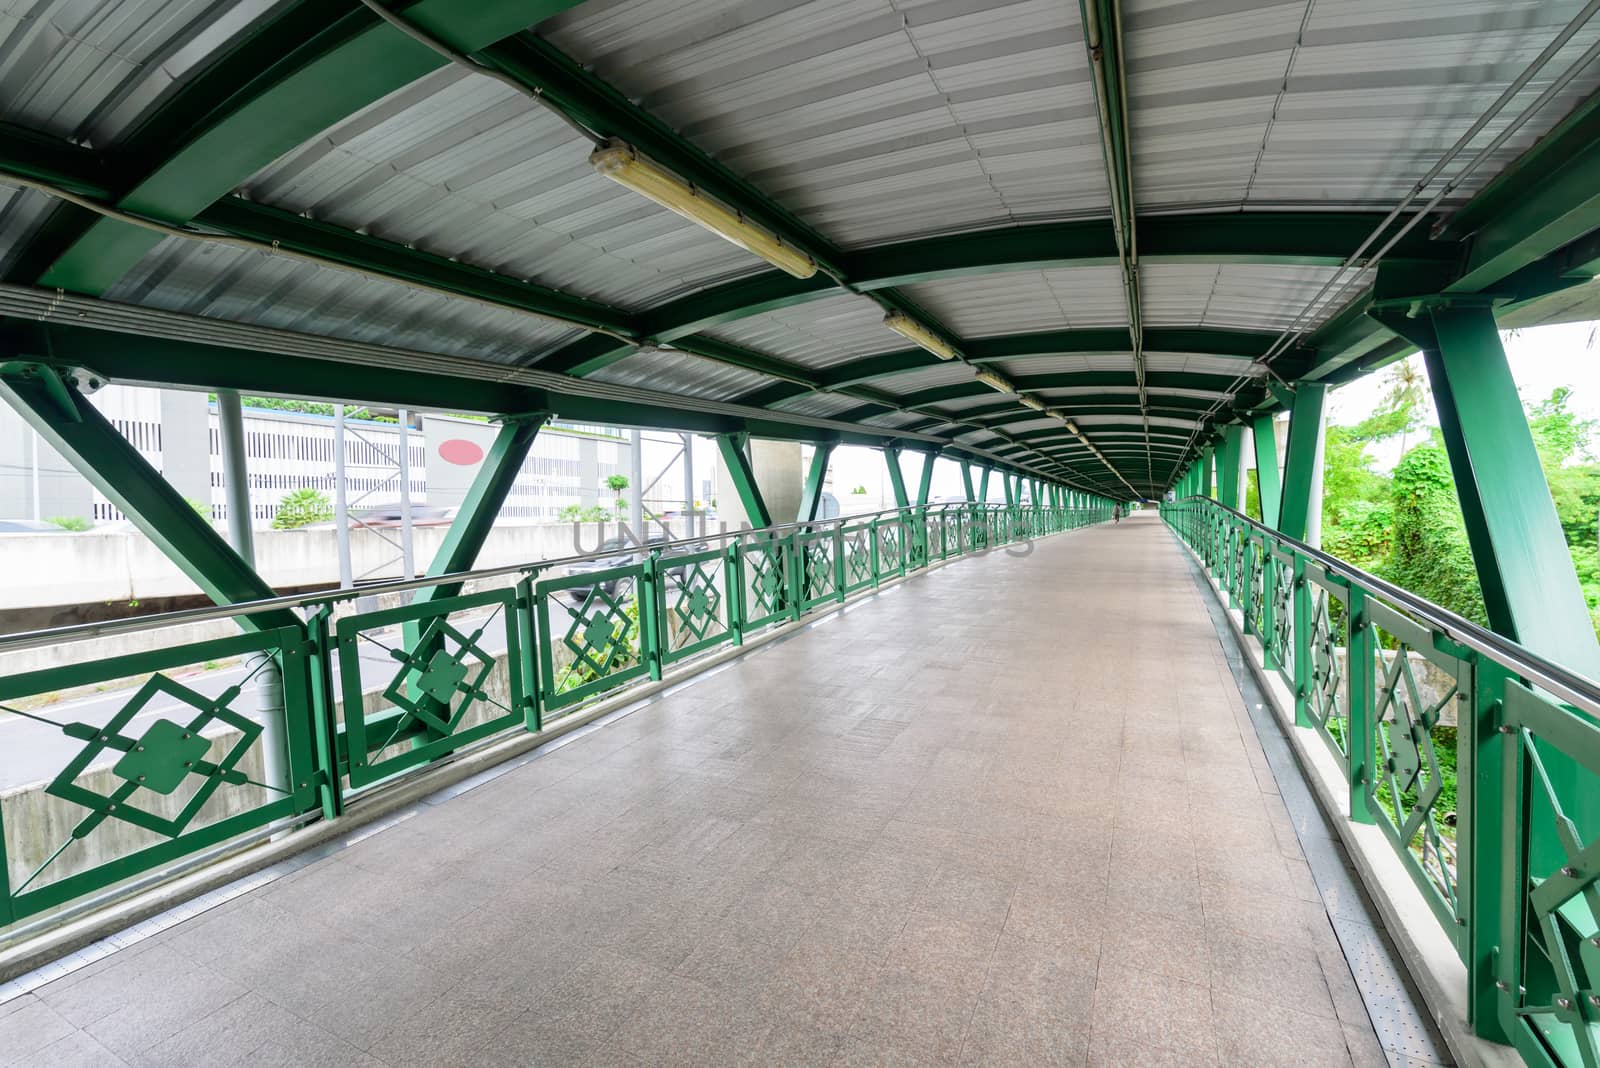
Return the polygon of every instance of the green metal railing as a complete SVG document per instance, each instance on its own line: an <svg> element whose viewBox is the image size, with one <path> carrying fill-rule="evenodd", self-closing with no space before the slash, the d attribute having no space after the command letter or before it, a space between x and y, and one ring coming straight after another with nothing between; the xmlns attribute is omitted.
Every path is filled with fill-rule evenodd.
<svg viewBox="0 0 1600 1068"><path fill-rule="evenodd" d="M1344 773L1346 818L1380 828L1467 968L1469 1022L1480 1037L1513 1044L1529 1065L1600 1066L1600 686L1456 615L1201 496L1162 505L1163 518L1196 555L1231 608L1238 609L1262 668L1282 679L1294 699L1295 727L1319 734Z"/></svg>
<svg viewBox="0 0 1600 1068"><path fill-rule="evenodd" d="M34 926L24 919L77 911L301 822L334 817L350 802L512 732L537 732L579 707L698 655L737 645L761 630L835 607L849 597L929 564L1109 519L1106 508L1042 509L955 503L655 544L619 566L587 570L616 552L69 628L0 638L0 653L51 647L64 666L0 677L0 715L33 721L32 741L63 755L53 778L0 789L0 939ZM192 641L195 626L229 621L296 620L298 624ZM153 651L97 658L94 644L112 635ZM280 714L261 713L257 687L268 678L281 685Z"/></svg>

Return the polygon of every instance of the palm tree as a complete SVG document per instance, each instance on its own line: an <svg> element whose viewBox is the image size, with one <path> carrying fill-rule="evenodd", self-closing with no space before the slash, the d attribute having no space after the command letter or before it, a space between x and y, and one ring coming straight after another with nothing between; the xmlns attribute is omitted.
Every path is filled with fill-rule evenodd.
<svg viewBox="0 0 1600 1068"><path fill-rule="evenodd" d="M626 476L619 474L613 474L605 479L605 486L616 494L614 509L619 514L623 511L625 503L621 493L630 486L629 480Z"/></svg>

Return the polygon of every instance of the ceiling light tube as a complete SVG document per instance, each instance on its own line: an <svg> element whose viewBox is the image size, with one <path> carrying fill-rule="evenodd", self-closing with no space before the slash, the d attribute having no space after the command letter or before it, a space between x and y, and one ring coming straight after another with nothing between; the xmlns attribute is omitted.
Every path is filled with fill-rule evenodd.
<svg viewBox="0 0 1600 1068"><path fill-rule="evenodd" d="M985 370L981 370L976 373L976 380L999 392L1006 393L1015 393L1014 388L1008 380L994 372Z"/></svg>
<svg viewBox="0 0 1600 1068"><path fill-rule="evenodd" d="M943 360L953 360L957 354L955 349L943 339L909 316L897 311L886 314L882 324L906 338L916 345Z"/></svg>
<svg viewBox="0 0 1600 1068"><path fill-rule="evenodd" d="M817 272L817 265L811 257L784 243L782 238L745 219L743 215L711 198L677 175L640 156L630 145L612 140L591 154L588 160L597 173L704 227L797 278L809 278Z"/></svg>
<svg viewBox="0 0 1600 1068"><path fill-rule="evenodd" d="M1047 410L1046 406L1043 402L1032 396L1022 394L1019 398L1020 403L1025 406L1036 411L1043 412Z"/></svg>

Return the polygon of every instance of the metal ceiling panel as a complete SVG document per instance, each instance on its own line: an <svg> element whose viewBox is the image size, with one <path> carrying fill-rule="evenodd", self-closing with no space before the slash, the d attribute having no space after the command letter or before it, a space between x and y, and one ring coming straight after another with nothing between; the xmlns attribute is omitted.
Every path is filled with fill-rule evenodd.
<svg viewBox="0 0 1600 1068"><path fill-rule="evenodd" d="M1261 331L1282 330L1293 324L1314 301L1316 305L1300 324L1312 328L1340 304L1334 299L1370 283L1370 272L1347 271L1334 289L1318 298L1323 286L1336 275L1336 268L1286 265L1165 263L1141 265L1140 278L1145 326L1194 326Z"/></svg>
<svg viewBox="0 0 1600 1068"><path fill-rule="evenodd" d="M571 328L523 313L416 290L370 277L255 252L168 238L156 246L106 295L107 299L260 325L495 362L514 362L546 346L577 336Z"/></svg>
<svg viewBox="0 0 1600 1068"><path fill-rule="evenodd" d="M844 294L739 320L707 331L708 336L759 351L811 369L830 368L862 356L884 351L897 337L882 325L884 311L869 299L851 294Z"/></svg>
<svg viewBox="0 0 1600 1068"><path fill-rule="evenodd" d="M1105 212L1109 203L1077 6L1049 0L944 0L886 5L876 0L722 0L685 5L674 0L628 0L614 4L588 3L541 25L540 32L839 244L849 246L1027 219Z"/></svg>
<svg viewBox="0 0 1600 1068"><path fill-rule="evenodd" d="M130 0L96 3L80 0L14 0L0 11L0 119L101 148L112 146L168 89L186 79L207 59L278 4L280 0Z"/></svg>
<svg viewBox="0 0 1600 1068"><path fill-rule="evenodd" d="M592 146L553 113L499 83L450 66L401 89L271 164L243 185L249 198L561 290L628 308L639 308L713 283L768 268L761 260L693 223L595 174L587 161Z"/></svg>
<svg viewBox="0 0 1600 1068"><path fill-rule="evenodd" d="M906 395L929 389L975 382L973 367L960 363L945 363L874 380L869 383L872 388L897 395Z"/></svg>
<svg viewBox="0 0 1600 1068"><path fill-rule="evenodd" d="M1125 21L1136 197L1141 209L1186 205L1321 206L1387 206L1396 203L1579 9L1582 0L1449 0L1396 5L1385 0L1327 0L1259 5L1218 4L1213 0L1127 0ZM1446 205L1466 199L1600 85L1600 68L1586 71L1452 194ZM1474 151L1492 138L1600 34L1594 23L1582 30L1472 143Z"/></svg>
<svg viewBox="0 0 1600 1068"><path fill-rule="evenodd" d="M1020 271L927 282L905 288L908 295L947 326L965 336L978 337L1083 327L1126 326L1127 318L1119 271L1115 267L1097 266L1034 271Z"/></svg>
<svg viewBox="0 0 1600 1068"><path fill-rule="evenodd" d="M775 382L771 377L743 369L720 364L686 353L669 350L646 348L587 376L597 381L662 390L686 396L716 400L729 400Z"/></svg>
<svg viewBox="0 0 1600 1068"><path fill-rule="evenodd" d="M774 406L775 410L797 415L825 418L833 417L843 412L860 406L862 402L859 398L836 393L811 393L788 399Z"/></svg>
<svg viewBox="0 0 1600 1068"><path fill-rule="evenodd" d="M40 192L0 184L0 277L4 277L15 258L23 252L27 242L57 205L53 199Z"/></svg>

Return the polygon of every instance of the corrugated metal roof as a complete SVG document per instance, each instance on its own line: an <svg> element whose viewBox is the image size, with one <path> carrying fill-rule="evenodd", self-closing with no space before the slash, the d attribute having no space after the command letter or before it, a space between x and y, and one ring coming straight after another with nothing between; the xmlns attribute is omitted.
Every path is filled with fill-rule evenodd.
<svg viewBox="0 0 1600 1068"><path fill-rule="evenodd" d="M1035 271L1021 271L940 280L907 287L907 294L956 333L971 337L978 337L1080 327L1126 326L1127 316L1119 270L1114 267L1095 266Z"/></svg>
<svg viewBox="0 0 1600 1068"><path fill-rule="evenodd" d="M587 377L619 385L637 386L677 393L692 397L728 400L777 381L771 377L743 369L719 364L685 353L660 349L641 349L633 354Z"/></svg>
<svg viewBox="0 0 1600 1068"><path fill-rule="evenodd" d="M906 395L929 389L953 385L975 383L974 370L967 365L958 363L936 365L873 380L869 383L872 388L897 395Z"/></svg>
<svg viewBox="0 0 1600 1068"><path fill-rule="evenodd" d="M461 299L439 296L339 270L323 268L254 251L199 244L170 237L151 250L132 271L105 295L109 299L241 322L495 362L513 362L527 357L530 352L578 335L570 328L514 311L495 309Z"/></svg>
<svg viewBox="0 0 1600 1068"><path fill-rule="evenodd" d="M1291 325L1337 270L1331 267L1252 264L1211 265L1187 263L1141 264L1140 275L1142 305L1146 327L1194 326L1263 331L1281 330ZM1348 271L1336 288L1318 302L1318 309L1300 325L1313 328L1340 305L1328 298L1370 285L1370 272Z"/></svg>
<svg viewBox="0 0 1600 1068"><path fill-rule="evenodd" d="M586 161L593 146L553 113L499 83L450 66L401 89L284 156L251 178L241 189L253 199L520 278L628 308L639 308L714 282L767 269L761 260L706 230L596 174Z"/></svg>
<svg viewBox="0 0 1600 1068"><path fill-rule="evenodd" d="M541 32L839 243L854 245L934 232L1107 211L1108 197L1077 6L1055 0L940 0L886 5L878 0L705 0L688 6L676 0L636 0L623 4L586 4L540 26Z"/></svg>
<svg viewBox="0 0 1600 1068"><path fill-rule="evenodd" d="M165 92L194 72L202 63L281 0L142 0L138 3L94 3L83 0L12 0L0 13L0 119L100 147L110 146Z"/></svg>
<svg viewBox="0 0 1600 1068"><path fill-rule="evenodd" d="M1137 201L1142 209L1190 204L1350 206L1395 203L1582 6L1581 0L1439 0L1397 5L1387 0L1317 0L1301 36L1305 2L1242 6L1206 0L1127 0L1124 17ZM1600 86L1600 69L1587 71L1455 193L1451 202L1464 200L1576 104ZM1583 29L1473 142L1484 145L1600 35L1600 24Z"/></svg>
<svg viewBox="0 0 1600 1068"><path fill-rule="evenodd" d="M43 193L0 184L0 278L9 269L17 256L22 253L26 242L55 208L57 202Z"/></svg>
<svg viewBox="0 0 1600 1068"><path fill-rule="evenodd" d="M808 369L830 368L858 357L888 350L898 338L883 325L884 310L866 298L850 294L843 294L743 319L704 331L711 337L776 356Z"/></svg>
<svg viewBox="0 0 1600 1068"><path fill-rule="evenodd" d="M774 406L775 410L801 415L827 418L860 406L863 402L858 398L836 393L812 393L791 398Z"/></svg>

